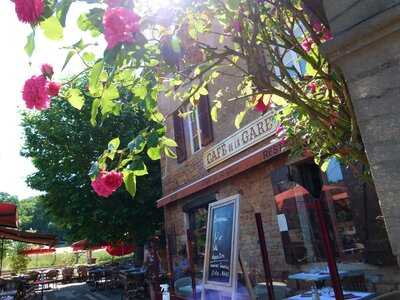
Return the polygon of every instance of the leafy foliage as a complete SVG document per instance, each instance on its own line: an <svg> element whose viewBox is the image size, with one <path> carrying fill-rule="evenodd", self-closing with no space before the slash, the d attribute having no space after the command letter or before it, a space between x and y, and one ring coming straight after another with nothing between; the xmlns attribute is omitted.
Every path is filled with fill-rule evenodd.
<svg viewBox="0 0 400 300"><path fill-rule="evenodd" d="M154 128L153 123L145 118L144 111L138 108L132 110L124 97L115 100L119 108L119 118L110 117L99 119L99 125L93 128L90 123L91 109L90 105L84 105L79 111L67 102L60 99L54 102L51 109L39 114L35 113L28 113L24 115L22 124L25 131L25 143L22 154L27 157L31 157L38 171L28 178L28 183L32 188L47 192L43 197L43 202L46 209L55 219L61 227L68 231L68 239L72 241L87 239L93 243L108 242L123 240L133 240L140 244L159 227L162 213L155 208L155 201L160 195L160 172L158 163L145 158L132 157L129 162L140 162L147 165L151 176L137 177L137 192L134 199L124 190L117 191L110 198L100 198L91 189L88 172L94 175L98 170L99 164L93 164L99 156L103 167L109 164L111 168L118 164L110 159L121 155L117 140L109 141L118 135L120 143L126 145L141 132L147 128ZM86 104L93 100L84 88L85 84L82 82L80 89ZM128 164L127 170L135 173L135 167Z"/></svg>
<svg viewBox="0 0 400 300"><path fill-rule="evenodd" d="M141 130L126 143L122 142L118 149L107 149L100 153L91 171L92 181L99 170L112 169L122 171L126 188L133 197L137 191L138 173L132 167L134 161L147 159L158 160L162 154L175 158L173 143L165 143L164 118L158 110L157 100L160 93L196 105L200 97L208 93L208 86L218 89L212 110L212 120L218 120L218 113L223 107L221 99L227 97L225 89L219 89L221 76L230 76L236 78L236 100L243 108L232 123L239 127L250 109L254 109L258 98L269 99L264 107L276 106L280 111L277 118L284 126L293 154L301 155L305 152L312 153L320 166L328 157L335 156L349 164L356 161L367 162L351 101L344 79L340 71L330 64L319 49L331 36L329 29L314 15L307 11L300 0L266 0L262 1L242 0L221 1L217 0L193 1L182 1L177 7L169 7L167 11L155 12L147 7L145 1L121 0L117 6L123 11L135 9L141 16L141 32L122 32L116 37L134 34L133 42L122 41L104 50L102 57L98 58L84 50L90 45L82 40L68 47L64 68L75 54L82 59L83 71L89 77L87 89L80 86L81 94L77 89L81 74L69 79L58 102L67 99L73 107L86 113L74 112L79 116L88 118L93 126L99 126L111 116L118 116L120 124L124 122L123 105L119 99L125 99L126 106L134 112L142 111L144 120L158 124ZM90 32L93 37L103 38L106 32L104 16L108 9L105 1L80 0L91 4L89 9L81 13L77 21L80 30ZM49 7L40 25L48 39L62 39L71 0L61 0L53 7ZM34 48L34 34L28 37L26 52L31 55ZM51 142L43 139L40 146ZM43 185L41 189L49 189L51 185ZM38 177L32 182L32 186L37 185ZM78 147L88 147L82 143ZM162 18L163 13L168 19Z"/></svg>

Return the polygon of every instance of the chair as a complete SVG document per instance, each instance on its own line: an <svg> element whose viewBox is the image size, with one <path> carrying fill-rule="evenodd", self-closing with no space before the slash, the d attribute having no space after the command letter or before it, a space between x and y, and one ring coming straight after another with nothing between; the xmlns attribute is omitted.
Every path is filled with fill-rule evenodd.
<svg viewBox="0 0 400 300"><path fill-rule="evenodd" d="M81 265L77 267L78 278L80 282L86 281L88 278L88 267L84 265Z"/></svg>
<svg viewBox="0 0 400 300"><path fill-rule="evenodd" d="M400 299L400 291L395 291L393 292L392 292L385 294L382 295L372 299L373 300L396 300Z"/></svg>
<svg viewBox="0 0 400 300"><path fill-rule="evenodd" d="M343 278L342 279L342 285L344 290L357 291L367 291L366 283L364 275L359 275L355 276L351 276Z"/></svg>
<svg viewBox="0 0 400 300"><path fill-rule="evenodd" d="M55 269L51 270L49 270L46 274L45 279L48 284L48 285L53 284L53 287L56 287L58 282L58 280L59 270Z"/></svg>
<svg viewBox="0 0 400 300"><path fill-rule="evenodd" d="M285 299L288 295L290 291L286 283L282 282L277 282L273 281L273 286L275 298L277 300ZM255 293L257 297L257 299L264 300L269 300L267 288L265 283L258 283L254 288Z"/></svg>
<svg viewBox="0 0 400 300"><path fill-rule="evenodd" d="M73 281L74 269L75 268L70 267L66 267L62 269L62 283L71 283Z"/></svg>

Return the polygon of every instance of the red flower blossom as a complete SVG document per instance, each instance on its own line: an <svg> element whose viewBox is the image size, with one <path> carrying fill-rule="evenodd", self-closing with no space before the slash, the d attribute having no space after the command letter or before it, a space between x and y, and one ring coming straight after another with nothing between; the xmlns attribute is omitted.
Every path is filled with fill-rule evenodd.
<svg viewBox="0 0 400 300"><path fill-rule="evenodd" d="M56 82L49 82L47 86L47 92L49 96L53 97L58 96L61 86L62 85Z"/></svg>
<svg viewBox="0 0 400 300"><path fill-rule="evenodd" d="M42 64L41 69L42 74L49 79L51 79L54 73L53 67L49 64Z"/></svg>
<svg viewBox="0 0 400 300"><path fill-rule="evenodd" d="M315 93L317 88L317 84L313 81L311 82L307 85L307 87L310 91L311 93Z"/></svg>
<svg viewBox="0 0 400 300"><path fill-rule="evenodd" d="M323 33L322 38L323 40L328 41L334 38L333 37L333 36L330 30L326 29L325 29Z"/></svg>
<svg viewBox="0 0 400 300"><path fill-rule="evenodd" d="M33 25L37 23L38 23L44 12L44 1L42 0L15 0L15 9L17 16L20 21L25 23L29 23Z"/></svg>
<svg viewBox="0 0 400 300"><path fill-rule="evenodd" d="M101 171L98 175L94 181L92 181L91 185L95 192L100 196L104 197L108 197L116 190L121 186L123 179L122 180L122 175L120 172L112 171L111 172Z"/></svg>
<svg viewBox="0 0 400 300"><path fill-rule="evenodd" d="M122 43L134 43L134 36L139 30L139 23L140 17L134 12L126 8L120 7L116 7L114 8L108 8L105 13L103 18L104 32L105 38L108 44L107 48L111 49L118 45Z"/></svg>
<svg viewBox="0 0 400 300"><path fill-rule="evenodd" d="M25 82L22 93L23 93L23 100L25 101L27 108L40 110L47 109L50 105L50 99L46 87L47 82L46 78L42 75L38 76L33 76Z"/></svg>
<svg viewBox="0 0 400 300"><path fill-rule="evenodd" d="M318 34L318 33L322 32L324 27L320 21L316 20L314 20L311 24L314 31Z"/></svg>
<svg viewBox="0 0 400 300"><path fill-rule="evenodd" d="M270 108L271 104L271 96L272 98L271 94L269 98L267 101L267 103L265 103L264 99L265 95L260 95L262 96L256 97L256 103L255 107L254 107L256 111L263 113L267 111Z"/></svg>
<svg viewBox="0 0 400 300"><path fill-rule="evenodd" d="M311 49L313 44L313 40L310 38L306 38L302 43L301 45L304 51L309 52Z"/></svg>

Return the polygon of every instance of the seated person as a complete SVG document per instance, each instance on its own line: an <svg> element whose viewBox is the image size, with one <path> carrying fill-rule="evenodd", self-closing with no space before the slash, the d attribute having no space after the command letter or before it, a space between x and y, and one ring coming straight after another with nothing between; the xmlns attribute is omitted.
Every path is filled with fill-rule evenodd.
<svg viewBox="0 0 400 300"><path fill-rule="evenodd" d="M174 274L175 280L176 280L183 277L188 275L190 270L190 266L187 257L186 251L186 247L184 245L179 252L175 259L174 270Z"/></svg>

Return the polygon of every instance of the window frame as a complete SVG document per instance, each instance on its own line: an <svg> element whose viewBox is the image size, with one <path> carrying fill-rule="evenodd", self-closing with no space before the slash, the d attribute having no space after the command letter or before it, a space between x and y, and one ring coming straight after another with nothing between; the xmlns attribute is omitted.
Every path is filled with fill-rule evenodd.
<svg viewBox="0 0 400 300"><path fill-rule="evenodd" d="M191 152L193 155L202 149L202 144L201 135L200 122L198 108L197 106L193 106L190 102L185 106L185 111L189 113L189 115L187 116L185 121L187 122L188 134ZM197 128L198 133L196 137L197 139L198 145L199 145L197 150L195 150L194 145L194 139L192 122L192 118L191 114L194 114L194 118Z"/></svg>

